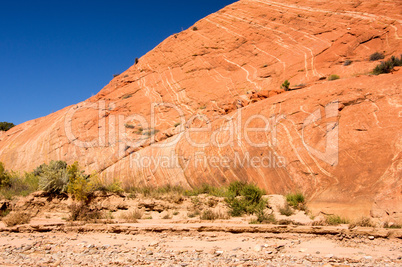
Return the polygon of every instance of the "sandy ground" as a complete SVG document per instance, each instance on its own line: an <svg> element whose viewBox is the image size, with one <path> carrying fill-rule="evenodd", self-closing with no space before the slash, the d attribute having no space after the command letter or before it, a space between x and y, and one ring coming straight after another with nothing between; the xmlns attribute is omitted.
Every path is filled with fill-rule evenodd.
<svg viewBox="0 0 402 267"><path fill-rule="evenodd" d="M92 205L110 215L115 219L103 219L96 223L68 221L70 200L66 199L49 199L42 193L37 193L7 204L15 211L28 211L35 215L28 224L9 227L0 221L0 266L402 266L402 230L377 227L361 227L351 228L347 225L331 226L313 226L310 216L301 211L297 211L291 216L281 215L277 210L285 201L284 196L269 196L270 207L265 211L273 212L278 220L284 219L293 221L293 225L250 224L251 216L235 217L210 221L201 220L199 215L192 218L188 215L196 210L214 209L218 211L228 212L223 199L206 196L186 198L177 203L169 199L133 199L112 195L97 199ZM135 223L127 223L121 219L121 215L136 210L141 210L144 216ZM163 219L167 214L170 219Z"/></svg>
<svg viewBox="0 0 402 267"><path fill-rule="evenodd" d="M194 232L180 233L164 232L158 233L146 232L134 234L81 233L2 233L0 240L0 266L160 266L287 266L402 266L402 241L398 239L368 238L370 237L345 238L341 236L320 236L308 234L295 234L287 233L277 234L245 233L237 234L217 232Z"/></svg>

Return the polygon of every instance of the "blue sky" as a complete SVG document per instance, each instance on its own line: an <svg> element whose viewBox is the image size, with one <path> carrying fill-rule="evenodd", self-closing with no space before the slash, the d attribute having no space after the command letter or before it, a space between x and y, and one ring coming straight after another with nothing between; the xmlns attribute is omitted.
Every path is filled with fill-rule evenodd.
<svg viewBox="0 0 402 267"><path fill-rule="evenodd" d="M132 65L136 57L140 57L152 49L167 37L189 27L202 18L236 1L233 0L175 1L74 1L16 1L2 1L0 11L0 121L12 122L16 124L47 115L72 104L85 100L98 92L113 78L113 74L121 73Z"/></svg>

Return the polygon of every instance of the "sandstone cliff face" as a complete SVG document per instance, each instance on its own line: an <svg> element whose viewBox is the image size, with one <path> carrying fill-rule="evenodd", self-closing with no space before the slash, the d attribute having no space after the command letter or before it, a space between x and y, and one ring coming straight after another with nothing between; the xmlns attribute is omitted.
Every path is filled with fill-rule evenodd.
<svg viewBox="0 0 402 267"><path fill-rule="evenodd" d="M219 185L235 180L245 180L257 183L271 193L303 192L308 196L312 210L355 216L367 215L402 219L402 174L401 97L402 71L378 76L366 75L378 62L368 62L369 55L377 51L383 52L386 56L397 55L402 51L402 5L396 1L357 1L330 3L323 1L285 1L241 0L197 22L195 27L171 36L122 74L115 78L94 97L44 117L17 126L0 136L0 159L10 170L30 170L44 162L55 160L77 161L89 171L98 171L107 180L118 178L126 185L149 184L153 185L178 184L185 186L196 186L206 182ZM295 90L286 92L278 88L287 78ZM329 81L324 78L332 74L340 75L341 80ZM351 65L345 66L346 59L353 61ZM155 106L151 103L164 103Z"/></svg>

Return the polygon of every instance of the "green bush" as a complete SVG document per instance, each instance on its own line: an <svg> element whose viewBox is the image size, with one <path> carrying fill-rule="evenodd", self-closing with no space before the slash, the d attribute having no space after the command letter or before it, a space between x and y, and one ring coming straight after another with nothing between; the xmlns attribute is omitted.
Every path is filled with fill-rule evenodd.
<svg viewBox="0 0 402 267"><path fill-rule="evenodd" d="M10 184L10 176L8 172L6 170L3 163L1 161L0 164L0 188L9 186Z"/></svg>
<svg viewBox="0 0 402 267"><path fill-rule="evenodd" d="M374 52L376 53L371 54L369 58L370 61L376 61L382 59L384 59L385 56L383 56L385 55L379 52Z"/></svg>
<svg viewBox="0 0 402 267"><path fill-rule="evenodd" d="M385 73L389 73L397 66L402 66L402 54L399 59L397 57L393 56L388 60L384 62L382 62L373 69L372 74L377 75Z"/></svg>
<svg viewBox="0 0 402 267"><path fill-rule="evenodd" d="M45 165L41 166L41 171L39 175L39 189L51 193L57 194L66 193L69 180L69 176L67 170L67 163L63 161L50 161L49 165Z"/></svg>
<svg viewBox="0 0 402 267"><path fill-rule="evenodd" d="M231 184L227 193L227 197L225 199L231 209L230 212L232 216L240 216L244 214L252 214L258 211L263 210L267 206L267 202L261 198L264 194L264 191L254 185L250 184L246 184L239 182L235 182L235 184Z"/></svg>
<svg viewBox="0 0 402 267"><path fill-rule="evenodd" d="M7 186L0 189L0 195L1 195L5 198L10 200L15 196L26 196L38 190L39 177L36 176L32 173L25 173L22 177L19 173L13 172L12 171L9 175L9 183Z"/></svg>
<svg viewBox="0 0 402 267"><path fill-rule="evenodd" d="M25 196L29 194L38 190L38 186L39 178L32 173L25 173L24 175L20 175L20 173L5 170L4 164L0 162L0 195L7 199L11 199L15 196Z"/></svg>
<svg viewBox="0 0 402 267"><path fill-rule="evenodd" d="M335 74L334 74L333 74L328 77L328 81L331 81L336 80L341 78L337 75Z"/></svg>
<svg viewBox="0 0 402 267"><path fill-rule="evenodd" d="M246 185L247 183L239 181L235 181L235 182L230 183L229 187L228 185L227 196L229 197L233 197L240 196L243 189Z"/></svg>
<svg viewBox="0 0 402 267"><path fill-rule="evenodd" d="M12 123L8 122L0 122L0 131L7 131L12 128L16 126Z"/></svg>
<svg viewBox="0 0 402 267"><path fill-rule="evenodd" d="M289 205L294 208L297 209L304 210L305 208L305 198L303 194L301 193L291 193L286 195L286 200L288 204Z"/></svg>
<svg viewBox="0 0 402 267"><path fill-rule="evenodd" d="M284 89L285 91L289 91L290 83L288 80L285 80L281 86L281 89Z"/></svg>

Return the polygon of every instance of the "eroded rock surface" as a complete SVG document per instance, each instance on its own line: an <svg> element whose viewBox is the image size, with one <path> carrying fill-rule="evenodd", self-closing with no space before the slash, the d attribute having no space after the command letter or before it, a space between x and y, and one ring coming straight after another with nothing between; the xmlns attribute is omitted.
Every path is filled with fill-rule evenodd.
<svg viewBox="0 0 402 267"><path fill-rule="evenodd" d="M401 120L402 104L401 93L402 73L399 69L392 73L374 77L367 75L378 62L368 62L369 55L377 51L382 52L388 57L402 52L402 7L399 1L388 2L373 0L361 2L292 1L241 0L201 20L189 29L168 38L126 71L115 78L96 95L85 101L38 119L21 124L0 135L0 159L8 169L30 171L44 162L55 160L78 161L88 172L99 171L106 180L120 179L125 185L148 185L179 184L189 187L208 183L220 185L236 180L255 182L269 193L282 194L293 191L301 191L308 196L311 210L357 217L362 215L400 220L402 216ZM243 132L246 126L254 128L267 127L264 132ZM279 89L285 79L291 82L290 92ZM211 128L209 132L190 132L195 127ZM253 166L249 161L255 159L263 159L264 165ZM341 80L329 81L325 78L332 74L340 75ZM209 161L215 156L226 161L222 164ZM166 103L156 108L153 117L151 103ZM157 160L149 164L136 162L145 158ZM178 159L171 163L161 164L163 158ZM246 156L246 165L233 165L238 158L243 162ZM247 120L257 114L262 115L247 124ZM144 116L143 122L137 118L133 114ZM352 64L345 66L345 60L351 60ZM205 117L191 118L196 113Z"/></svg>

